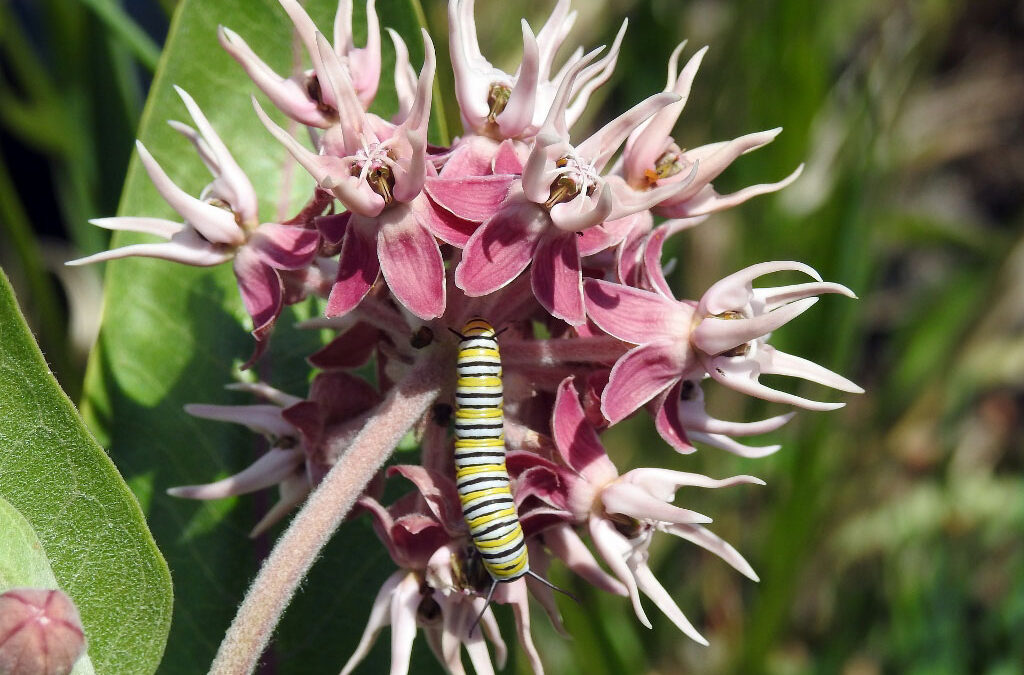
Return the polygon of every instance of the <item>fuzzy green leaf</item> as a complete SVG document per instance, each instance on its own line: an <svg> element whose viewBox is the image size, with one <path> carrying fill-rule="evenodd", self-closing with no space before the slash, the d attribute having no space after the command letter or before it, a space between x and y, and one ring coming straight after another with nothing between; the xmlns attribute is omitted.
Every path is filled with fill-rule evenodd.
<svg viewBox="0 0 1024 675"><path fill-rule="evenodd" d="M100 672L121 675L152 673L159 662L169 627L172 600L168 570L149 533L139 506L110 460L96 444L50 372L21 315L6 277L0 275L0 418L0 484L1 510L0 584L58 586L74 600L81 614L92 660Z"/></svg>

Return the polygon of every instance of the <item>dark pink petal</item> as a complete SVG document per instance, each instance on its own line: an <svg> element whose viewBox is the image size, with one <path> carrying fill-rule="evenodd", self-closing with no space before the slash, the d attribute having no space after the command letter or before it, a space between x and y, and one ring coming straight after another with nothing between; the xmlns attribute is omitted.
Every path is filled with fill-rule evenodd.
<svg viewBox="0 0 1024 675"><path fill-rule="evenodd" d="M531 204L521 204L503 209L474 232L466 244L461 261L456 269L455 283L469 295L475 297L489 294L505 286L514 279L529 265L541 234L548 223L546 212Z"/></svg>
<svg viewBox="0 0 1024 675"><path fill-rule="evenodd" d="M312 355L307 359L310 364L317 368L326 370L342 368L355 368L365 364L369 359L375 349L380 333L379 329L365 323L360 322L334 339L327 345Z"/></svg>
<svg viewBox="0 0 1024 675"><path fill-rule="evenodd" d="M578 393L571 377L562 381L558 388L551 424L553 439L562 459L582 476L592 483L599 484L615 478L618 473L608 456L596 432L587 420L579 400Z"/></svg>
<svg viewBox="0 0 1024 675"><path fill-rule="evenodd" d="M262 262L258 253L247 247L241 247L233 260L233 267L244 304L253 321L253 334L259 341L266 337L283 307L283 285L277 272L271 267Z"/></svg>
<svg viewBox="0 0 1024 675"><path fill-rule="evenodd" d="M557 470L550 469L541 466L537 466L522 472L516 482L515 499L518 508L528 497L533 497L551 506L561 510L568 510L568 489L566 483L562 481Z"/></svg>
<svg viewBox="0 0 1024 675"><path fill-rule="evenodd" d="M603 330L614 337L635 344L642 344L659 340L684 340L689 335L693 309L688 305L670 300L658 294L600 280L586 279L584 291L588 316Z"/></svg>
<svg viewBox="0 0 1024 675"><path fill-rule="evenodd" d="M620 243L634 231L641 230L645 232L651 228L651 216L649 211L643 211L615 220L610 220L584 231L578 242L581 256L590 256Z"/></svg>
<svg viewBox="0 0 1024 675"><path fill-rule="evenodd" d="M411 481L423 497L432 513L451 535L456 536L466 532L466 525L463 518L458 493L454 482L446 476L415 465L398 465L388 468L387 476L400 475Z"/></svg>
<svg viewBox="0 0 1024 675"><path fill-rule="evenodd" d="M494 174L521 174L523 170L523 163L520 159L516 150L516 146L515 141L507 139L500 144L494 158L492 168Z"/></svg>
<svg viewBox="0 0 1024 675"><path fill-rule="evenodd" d="M380 401L380 396L372 386L362 378L343 372L336 371L318 374L311 385L309 398L319 406L327 423L336 424L354 418L368 411Z"/></svg>
<svg viewBox="0 0 1024 675"><path fill-rule="evenodd" d="M436 205L427 197L421 196L410 204L422 224L436 237L444 242L460 248L464 247L472 234L479 226L479 224L461 219L448 211Z"/></svg>
<svg viewBox="0 0 1024 675"><path fill-rule="evenodd" d="M572 325L580 325L586 322L586 314L583 296L581 264L575 233L569 233L542 238L535 251L531 277L531 282L535 297L554 317L561 319Z"/></svg>
<svg viewBox="0 0 1024 675"><path fill-rule="evenodd" d="M425 189L434 202L461 219L481 223L495 214L508 196L515 176L511 175L491 175L444 178L427 178L425 185Z"/></svg>
<svg viewBox="0 0 1024 675"><path fill-rule="evenodd" d="M337 316L345 314L359 304L376 280L380 271L380 263L377 258L376 229L374 221L357 215L352 218L346 230L339 261L338 273L329 297L326 312L327 316Z"/></svg>
<svg viewBox="0 0 1024 675"><path fill-rule="evenodd" d="M297 429L306 448L318 448L323 435L324 421L320 406L311 401L302 401L283 410L282 414L285 420Z"/></svg>
<svg viewBox="0 0 1024 675"><path fill-rule="evenodd" d="M315 257L319 246L320 236L317 230L296 226L266 223L259 226L250 238L247 245L257 251L264 262L277 269L296 270L308 266Z"/></svg>
<svg viewBox="0 0 1024 675"><path fill-rule="evenodd" d="M391 291L400 302L414 314L423 319L431 319L443 315L445 304L444 266L439 247L434 237L417 218L415 212L407 206L401 205L391 208L379 218L380 226L377 242L377 250L381 269Z"/></svg>
<svg viewBox="0 0 1024 675"><path fill-rule="evenodd" d="M7 675L66 675L85 651L86 646L84 633L78 611L71 599L60 590L32 588L13 588L0 595L0 673Z"/></svg>
<svg viewBox="0 0 1024 675"><path fill-rule="evenodd" d="M440 173L441 177L480 176L489 175L491 171L492 161L495 155L497 143L493 140L482 136L472 135L460 140L458 146L450 155Z"/></svg>
<svg viewBox="0 0 1024 675"><path fill-rule="evenodd" d="M690 454L696 450L689 441L680 413L679 401L685 381L681 381L658 396L653 402L655 409L654 417L656 428L660 436L679 453Z"/></svg>
<svg viewBox="0 0 1024 675"><path fill-rule="evenodd" d="M337 245L342 242L350 220L352 216L352 212L347 211L343 213L317 217L314 220L316 227L326 242L333 245Z"/></svg>
<svg viewBox="0 0 1024 675"><path fill-rule="evenodd" d="M636 347L620 358L611 371L609 382L602 396L602 410L607 419L614 424L627 417L661 392L679 380L682 374L680 368L679 350L671 343L663 342L656 342Z"/></svg>

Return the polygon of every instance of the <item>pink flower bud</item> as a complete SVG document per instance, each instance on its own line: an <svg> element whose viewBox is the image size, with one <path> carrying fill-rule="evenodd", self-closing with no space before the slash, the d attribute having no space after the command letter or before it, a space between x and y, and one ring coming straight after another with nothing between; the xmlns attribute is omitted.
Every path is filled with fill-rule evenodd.
<svg viewBox="0 0 1024 675"><path fill-rule="evenodd" d="M25 588L14 588L0 595L0 673L7 675L62 675L70 672L74 664L85 651L85 637L77 609L69 597L60 590Z"/></svg>

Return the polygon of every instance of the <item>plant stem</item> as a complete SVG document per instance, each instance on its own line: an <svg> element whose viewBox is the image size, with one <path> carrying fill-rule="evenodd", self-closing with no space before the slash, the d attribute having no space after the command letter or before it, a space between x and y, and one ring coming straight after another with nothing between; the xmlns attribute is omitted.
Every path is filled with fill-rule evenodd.
<svg viewBox="0 0 1024 675"><path fill-rule="evenodd" d="M436 358L437 352L431 350L423 353L403 379L392 389L292 521L259 571L224 638L209 672L213 675L245 675L252 673L278 622L295 591L323 547L348 513L368 482L387 459L401 438L436 398L444 378L443 360Z"/></svg>

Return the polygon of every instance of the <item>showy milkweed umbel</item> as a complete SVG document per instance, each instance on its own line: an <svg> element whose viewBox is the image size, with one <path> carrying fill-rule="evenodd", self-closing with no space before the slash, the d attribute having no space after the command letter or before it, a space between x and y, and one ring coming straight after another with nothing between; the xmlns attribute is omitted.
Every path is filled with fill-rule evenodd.
<svg viewBox="0 0 1024 675"><path fill-rule="evenodd" d="M573 597L530 570L526 542L519 520L507 470L504 431L502 369L496 331L486 320L476 317L469 320L457 334L460 339L457 361L457 381L455 395L455 459L456 483L465 521L481 561L491 578L484 609L489 605L498 582L511 582L528 575L557 590Z"/></svg>

